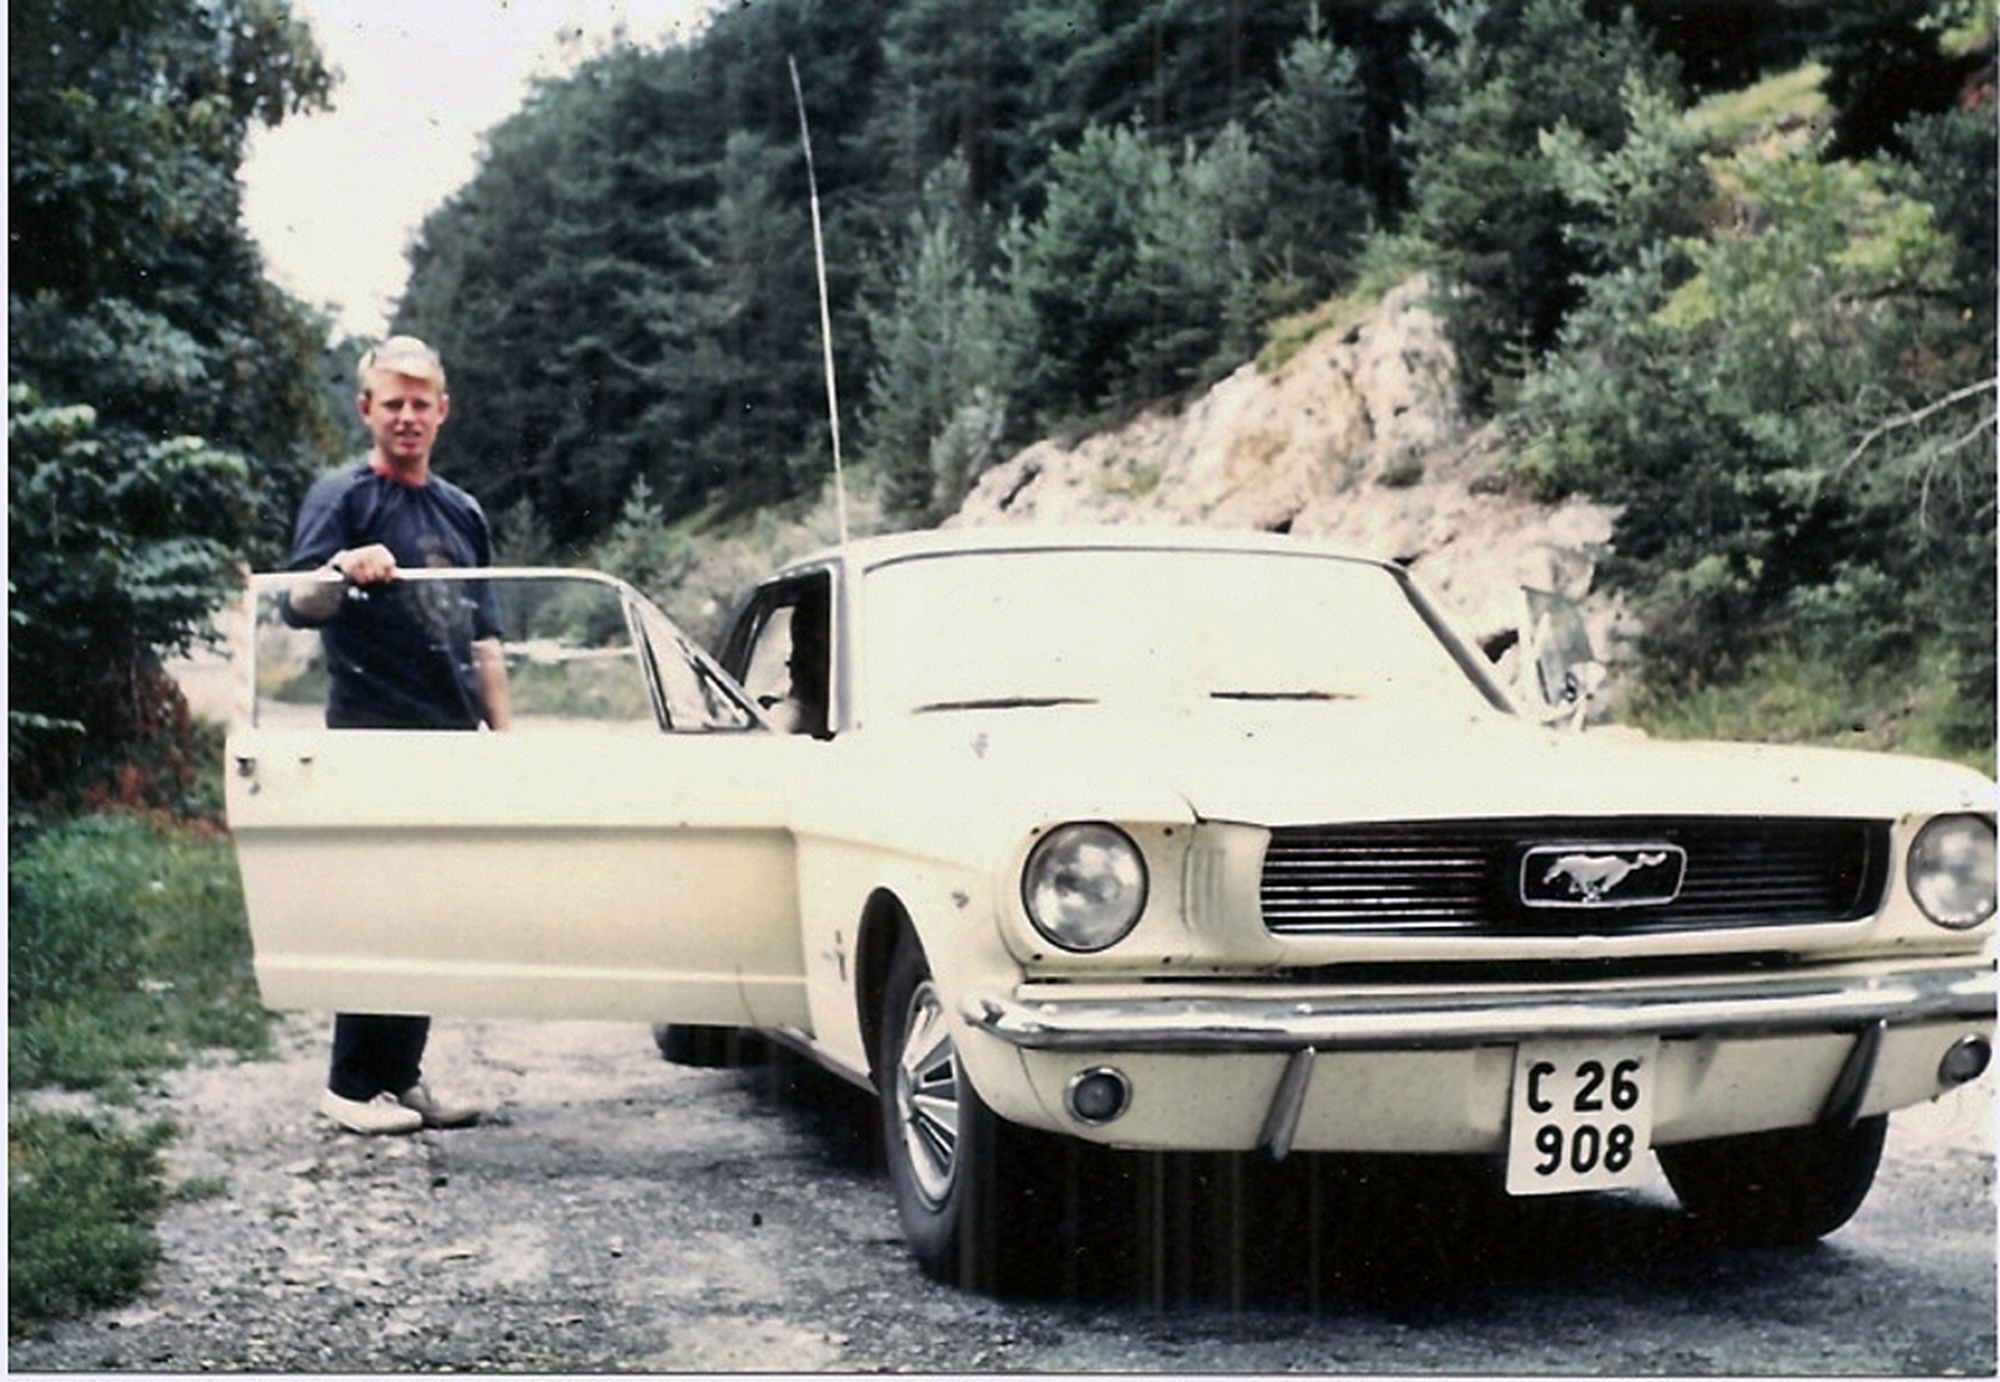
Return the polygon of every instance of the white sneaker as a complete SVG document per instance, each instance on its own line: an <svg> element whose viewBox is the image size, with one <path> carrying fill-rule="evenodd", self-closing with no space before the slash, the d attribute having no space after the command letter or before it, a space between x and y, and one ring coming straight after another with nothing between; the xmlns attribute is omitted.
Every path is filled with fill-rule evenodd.
<svg viewBox="0 0 2000 1382"><path fill-rule="evenodd" d="M394 1096L394 1100L403 1110L416 1112L424 1126L439 1128L465 1127L478 1121L483 1111L476 1105L454 1102L437 1095L421 1082Z"/></svg>
<svg viewBox="0 0 2000 1382"><path fill-rule="evenodd" d="M424 1120L421 1114L401 1104L394 1095L384 1092L364 1101L343 1098L329 1089L323 1095L320 1106L322 1114L348 1130L366 1135L411 1133L422 1127Z"/></svg>

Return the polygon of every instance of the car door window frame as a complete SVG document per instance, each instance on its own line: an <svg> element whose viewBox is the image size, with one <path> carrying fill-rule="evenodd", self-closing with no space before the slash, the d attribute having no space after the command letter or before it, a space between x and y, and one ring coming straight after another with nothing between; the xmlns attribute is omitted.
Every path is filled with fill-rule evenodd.
<svg viewBox="0 0 2000 1382"><path fill-rule="evenodd" d="M789 668L798 651L793 620L802 609L820 625L822 645L818 664L808 678L816 684L817 719L810 718L805 728L819 738L832 738L836 728L835 689L834 581L831 570L821 567L781 578L759 589L734 626L723 650L723 667L768 716L785 697L772 695L768 704L761 690L749 682L752 666L773 636L786 639L785 666ZM789 616L780 629L780 616Z"/></svg>
<svg viewBox="0 0 2000 1382"><path fill-rule="evenodd" d="M636 646L640 649L661 727L667 733L728 733L760 731L764 726L753 708L755 701L735 683L734 679L659 611L634 591L625 598L628 624ZM680 723L673 710L675 698L669 691L667 659L676 659L694 681L697 691L712 710L696 723ZM719 717L712 709L719 704L727 706L730 713Z"/></svg>
<svg viewBox="0 0 2000 1382"><path fill-rule="evenodd" d="M509 582L560 581L603 587L617 600L625 634L652 709L656 731L664 733L711 733L762 732L766 728L751 699L731 674L634 587L616 577L597 571L555 567L489 567L485 568L419 568L400 573L397 580L410 582L455 581ZM264 571L249 578L245 593L248 628L247 679L239 705L246 727L261 728L266 708L259 687L261 651L256 633L262 613L261 600L273 592L284 590L310 573ZM692 723L678 723L669 689L666 659L677 657L710 706L726 708Z"/></svg>

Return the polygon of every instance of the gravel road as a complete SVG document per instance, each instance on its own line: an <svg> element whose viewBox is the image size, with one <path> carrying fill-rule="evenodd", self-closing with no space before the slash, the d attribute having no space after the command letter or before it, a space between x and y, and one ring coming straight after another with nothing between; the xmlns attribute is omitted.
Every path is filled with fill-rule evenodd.
<svg viewBox="0 0 2000 1382"><path fill-rule="evenodd" d="M200 1190L168 1213L158 1283L139 1303L9 1342L11 1371L1062 1372L1089 1371L1680 1375L1989 1375L1996 1371L1992 1081L1892 1122L1889 1153L1873 1196L1849 1227L1808 1250L1722 1250L1697 1238L1660 1180L1621 1195L1442 1209L1411 1175L1357 1162L1293 1161L1277 1171L1214 1158L1141 1163L1132 1185L1142 1210L1131 1250L1094 1262L1052 1261L1049 1290L1007 1300L963 1294L924 1279L905 1254L862 1096L794 1066L703 1072L662 1063L642 1026L438 1022L428 1065L434 1081L488 1102L495 1115L474 1129L383 1140L344 1135L314 1115L328 1024L295 1018L282 1027L280 1060L184 1070L143 1114L169 1113L189 1129L169 1154L174 1178Z"/></svg>

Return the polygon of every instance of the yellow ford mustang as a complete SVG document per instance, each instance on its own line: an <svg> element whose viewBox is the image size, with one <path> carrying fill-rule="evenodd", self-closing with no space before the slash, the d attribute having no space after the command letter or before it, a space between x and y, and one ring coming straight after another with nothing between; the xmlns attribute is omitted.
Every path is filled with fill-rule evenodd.
<svg viewBox="0 0 2000 1382"><path fill-rule="evenodd" d="M664 1048L689 1051L720 1029L756 1029L878 1093L896 1202L913 1252L937 1276L977 1282L998 1241L1041 1242L1077 1143L1286 1156L1296 1149L1490 1157L1515 1195L1629 1185L1657 1158L1687 1209L1746 1241L1802 1241L1845 1223L1872 1183L1888 1114L1981 1076L1994 1026L1995 784L1963 768L1900 757L1562 732L1521 713L1400 569L1279 536L1128 530L1053 534L1003 530L870 538L785 567L751 591L714 660L628 587L574 571L424 572L365 598L480 608L501 625L513 726L505 734L323 729L329 670L314 632L287 626L280 597L299 577L258 577L251 701L230 739L229 801L266 1003L277 1008L660 1021ZM442 631L429 655L464 657Z"/></svg>

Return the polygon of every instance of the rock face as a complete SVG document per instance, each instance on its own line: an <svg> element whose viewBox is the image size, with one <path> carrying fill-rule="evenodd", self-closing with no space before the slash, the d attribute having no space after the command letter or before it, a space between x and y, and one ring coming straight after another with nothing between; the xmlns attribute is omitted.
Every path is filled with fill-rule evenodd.
<svg viewBox="0 0 2000 1382"><path fill-rule="evenodd" d="M1473 428L1460 401L1456 360L1423 278L1391 291L1369 317L1321 332L1281 365L1247 364L1179 412L1149 411L1118 429L1072 441L1040 441L983 475L949 526L1096 523L1251 528L1309 536L1407 564L1462 629L1484 643L1521 632L1528 621L1522 587L1546 590L1580 603L1600 656L1624 631L1616 604L1589 594L1598 558L1610 540L1615 509L1580 501L1539 504L1508 485L1500 440L1491 428Z"/></svg>

